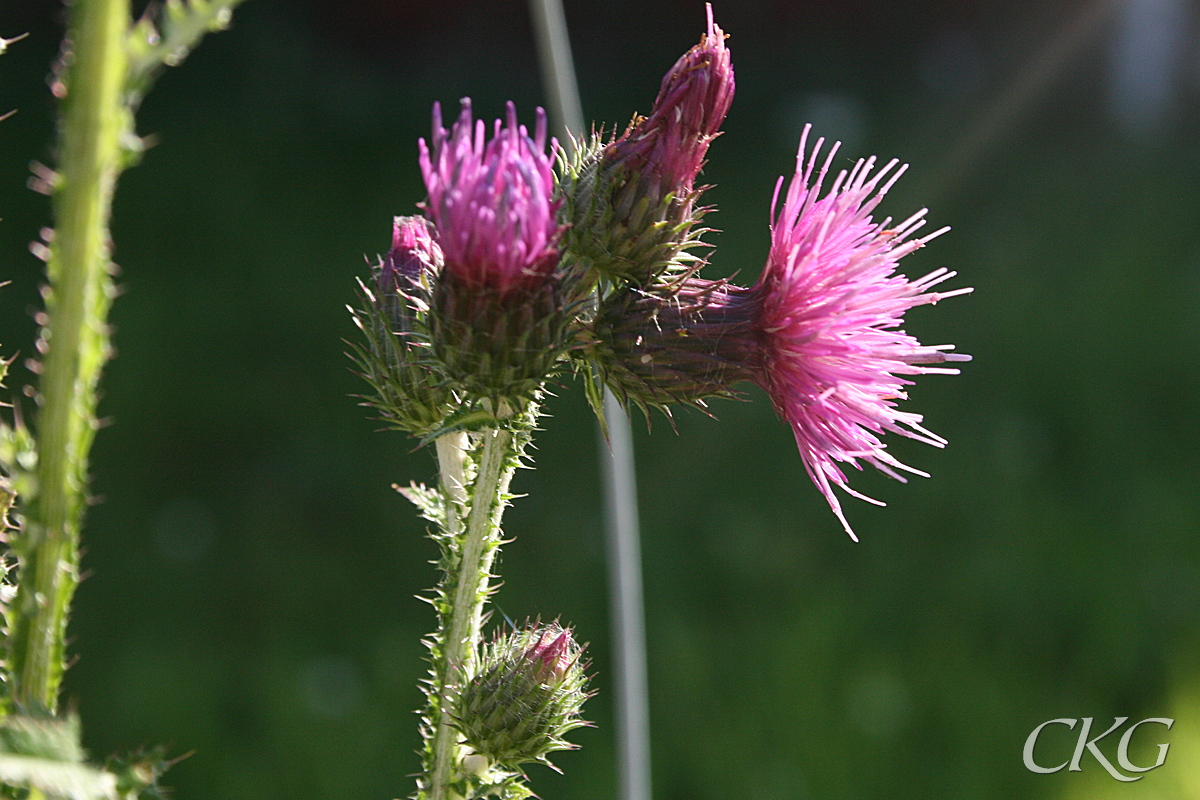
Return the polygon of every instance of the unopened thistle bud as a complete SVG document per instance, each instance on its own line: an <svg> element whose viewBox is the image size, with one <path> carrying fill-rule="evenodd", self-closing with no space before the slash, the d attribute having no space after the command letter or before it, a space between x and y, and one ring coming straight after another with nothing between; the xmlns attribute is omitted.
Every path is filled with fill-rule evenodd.
<svg viewBox="0 0 1200 800"><path fill-rule="evenodd" d="M758 360L760 334L755 324L756 307L750 291L721 280L713 281L690 277L676 284L640 289L629 286L608 296L601 304L594 327L596 339L592 353L602 379L624 401L634 403L644 411L653 406L665 411L668 405L678 403L704 408L706 397L735 397L734 384L754 378L753 368Z"/></svg>
<svg viewBox="0 0 1200 800"><path fill-rule="evenodd" d="M697 260L689 251L703 244L699 237L705 230L698 225L705 210L695 204L703 189L694 186L709 145L718 134L733 98L734 78L724 32L713 22L711 5L708 9L708 27L700 42L679 59L665 77L649 117L636 116L619 139L606 143L594 140L578 152L567 166L563 183L567 218L573 225L565 236L569 264L589 277L579 281L586 288L602 277L632 282L644 286L665 273L688 273Z"/></svg>
<svg viewBox="0 0 1200 800"><path fill-rule="evenodd" d="M625 171L638 174L642 191L654 199L673 193L679 207L686 207L692 198L695 180L703 164L709 143L716 137L732 103L734 91L734 79L729 52L724 44L725 34L713 21L711 4L707 8L708 27L700 42L680 58L665 76L649 117L635 119L620 138L607 148L604 154L605 161Z"/></svg>
<svg viewBox="0 0 1200 800"><path fill-rule="evenodd" d="M586 689L586 664L581 661L582 648L573 639L570 631L555 624L544 626L534 623L522 629L499 633L491 642L484 645L478 674L462 688L456 708L456 723L470 748L508 769L532 761L547 763L547 753L577 747L563 738L570 730L590 724L580 718L581 707L589 695Z"/></svg>
<svg viewBox="0 0 1200 800"><path fill-rule="evenodd" d="M417 312L427 307L429 285L443 269L443 254L434 237L431 224L421 216L394 218L392 247L373 272L377 299L392 321L393 330L409 333L415 330Z"/></svg>
<svg viewBox="0 0 1200 800"><path fill-rule="evenodd" d="M414 435L424 435L436 429L444 418L451 396L428 354L427 314L433 281L442 269L442 252L433 237L432 226L422 217L395 217L392 247L373 270L373 287L361 286L362 310L352 312L356 323L367 337L367 347L355 347L354 357L363 376L376 391L366 399L368 404L376 408L390 424Z"/></svg>
<svg viewBox="0 0 1200 800"><path fill-rule="evenodd" d="M425 208L436 228L446 265L434 288L430 312L431 350L454 385L473 395L497 400L529 398L536 392L567 349L567 322L557 272L561 229L556 220L559 202L554 200L553 156L546 153L546 119L539 108L534 137L517 124L515 107L509 103L505 127L497 119L491 141L485 141L485 123L472 120L470 102L464 98L460 115L449 132L442 127L440 107L435 104L432 143L420 142L420 163L430 198Z"/></svg>

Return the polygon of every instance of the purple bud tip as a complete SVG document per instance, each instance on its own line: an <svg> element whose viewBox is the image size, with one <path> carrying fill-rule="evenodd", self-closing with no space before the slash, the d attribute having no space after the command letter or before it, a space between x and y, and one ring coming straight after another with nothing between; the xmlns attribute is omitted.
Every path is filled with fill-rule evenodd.
<svg viewBox="0 0 1200 800"><path fill-rule="evenodd" d="M726 34L713 22L712 7L707 5L707 28L699 43L681 57L665 76L649 117L635 120L618 141L613 144L610 159L627 160L631 168L659 176L666 190L684 194L691 193L695 179L703 164L709 143L716 137L732 103L735 85L729 50L725 47Z"/></svg>
<svg viewBox="0 0 1200 800"><path fill-rule="evenodd" d="M537 644L526 653L527 660L540 662L539 677L544 682L554 679L561 679L572 665L574 659L573 650L573 641L569 630L561 630L551 627L542 633Z"/></svg>
<svg viewBox="0 0 1200 800"><path fill-rule="evenodd" d="M381 265L377 285L385 296L405 289L424 272L436 272L442 260L441 251L433 236L432 225L421 216L394 217L392 246Z"/></svg>

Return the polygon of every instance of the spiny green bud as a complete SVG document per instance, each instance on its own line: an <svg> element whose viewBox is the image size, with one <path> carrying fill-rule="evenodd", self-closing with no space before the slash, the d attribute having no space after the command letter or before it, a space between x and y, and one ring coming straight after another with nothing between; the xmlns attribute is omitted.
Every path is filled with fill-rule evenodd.
<svg viewBox="0 0 1200 800"><path fill-rule="evenodd" d="M442 269L442 253L433 236L432 227L424 218L415 217L395 217L392 248L373 270L373 288L360 285L361 310L350 309L356 324L366 336L366 346L355 346L353 355L363 376L375 391L365 402L378 410L391 425L415 435L425 435L440 425L453 398L428 356L426 320L431 293L431 283Z"/></svg>
<svg viewBox="0 0 1200 800"><path fill-rule="evenodd" d="M586 690L586 663L581 661L582 648L573 640L570 630L553 623L545 627L535 622L519 630L503 631L483 647L479 671L461 690L456 707L456 724L470 747L507 769L533 760L549 764L546 755L552 751L577 748L563 738L569 731L589 724L579 717L583 703L590 695Z"/></svg>
<svg viewBox="0 0 1200 800"><path fill-rule="evenodd" d="M570 346L567 316L558 282L554 278L502 292L490 286L471 285L447 270L435 288L429 325L432 354L455 388L471 397L490 398L498 407L502 403L520 407L536 395L548 377L561 367L559 362Z"/></svg>
<svg viewBox="0 0 1200 800"><path fill-rule="evenodd" d="M699 224L706 210L695 205L701 190L690 190L685 197L674 192L660 193L654 182L638 172L627 172L621 163L609 163L603 156L612 143L604 142L601 135L595 135L561 165L560 190L565 200L561 217L570 224L563 236L563 262L572 301L588 295L601 279L645 285L663 275L693 272L703 262L689 251L705 245L700 236L708 230Z"/></svg>
<svg viewBox="0 0 1200 800"><path fill-rule="evenodd" d="M143 748L127 753L115 754L106 761L105 770L116 777L118 795L123 798L135 798L139 800L165 800L169 797L168 790L158 785L158 780L167 769L190 755L190 753L171 759L166 758L166 749L163 745L147 748Z"/></svg>

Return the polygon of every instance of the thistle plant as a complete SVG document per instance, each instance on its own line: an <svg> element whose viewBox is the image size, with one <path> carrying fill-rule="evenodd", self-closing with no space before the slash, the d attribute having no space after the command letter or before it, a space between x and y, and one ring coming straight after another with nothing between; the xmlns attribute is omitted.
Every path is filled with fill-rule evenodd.
<svg viewBox="0 0 1200 800"><path fill-rule="evenodd" d="M944 346L925 346L900 329L905 311L971 290L931 291L955 273L940 269L914 281L897 272L898 262L946 230L915 238L924 210L897 224L870 215L905 168L865 159L828 180L836 145L820 160L823 139L809 153L805 128L792 180L778 209L783 179L776 185L769 260L753 287L703 278L704 214L698 176L733 99L734 81L729 51L709 7L706 33L667 73L648 117L637 115L619 138L598 129L565 149L550 140L539 108L533 135L518 123L514 106L491 129L473 119L469 99L448 131L435 104L432 138L418 147L427 193L423 217L396 217L392 250L375 265L363 307L352 311L367 340L353 354L374 391L366 400L389 422L433 446L441 475L437 487L414 485L403 491L432 525L443 575L431 599L439 625L427 638L430 666L423 717L423 770L417 781L417 800L529 797L522 765L571 746L564 735L580 725L587 680L572 633L554 623L499 631L486 643L482 631L514 468L523 464L547 384L570 371L579 376L603 424L599 391L605 384L629 406L666 411L680 404L707 410L708 399L739 396L739 383L762 386L795 436L806 470L849 535L855 536L832 489L867 499L849 487L839 465L865 462L898 479L900 470L923 474L890 457L880 437L888 431L942 447L946 442L923 428L920 415L896 409L913 375L957 372L941 363L969 360Z"/></svg>
<svg viewBox="0 0 1200 800"><path fill-rule="evenodd" d="M938 269L914 281L897 272L900 261L945 231L919 236L924 210L897 224L871 215L905 168L868 159L830 176L836 146L821 160L822 140L809 152L805 131L790 184L776 183L767 262L753 287L702 277L709 251L700 173L735 96L731 55L709 7L702 39L670 68L646 117L636 114L620 135L601 126L564 147L550 137L541 108L528 128L512 103L490 129L465 99L448 129L435 103L431 136L417 147L427 196L414 213L393 218L391 247L360 285L361 303L352 313L364 337L351 353L370 389L364 400L381 419L433 449L439 474L435 486L412 484L403 492L430 524L442 573L430 597L437 625L425 640L430 655L417 800L517 799L532 796L524 769L574 745L567 735L586 724L587 664L572 628L535 621L483 634L514 472L524 465L545 392L575 374L599 415L602 387L646 413L738 396L741 383L757 383L792 430L806 470L846 531L854 536L834 489L869 500L849 487L841 465L869 464L893 477L919 472L888 455L882 437L889 432L943 447L917 414L897 408L914 375L958 371L942 364L969 360L946 345L926 346L900 329L906 311L971 290L933 291L955 273ZM0 784L3 797L94 799L158 797L157 778L170 763L161 747L113 756L102 766L91 764L80 743L80 719L59 709L70 607L76 586L100 377L112 350L106 316L115 295L109 221L117 178L145 149L134 127L135 112L162 67L178 64L204 33L225 26L238 0L172 0L133 23L128 0L77 0L53 89L63 101L57 168L39 170L35 183L53 198L54 225L35 249L48 264L33 410L17 408L0 427L0 534L8 549L0 563ZM0 40L1 54L20 37Z"/></svg>

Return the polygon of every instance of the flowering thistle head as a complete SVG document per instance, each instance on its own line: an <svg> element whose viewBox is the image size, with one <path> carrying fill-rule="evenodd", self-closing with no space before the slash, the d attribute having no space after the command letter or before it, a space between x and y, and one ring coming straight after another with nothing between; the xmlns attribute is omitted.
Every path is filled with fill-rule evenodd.
<svg viewBox="0 0 1200 800"><path fill-rule="evenodd" d="M559 201L554 200L553 156L546 153L546 119L540 108L534 136L517 123L515 107L509 103L505 127L497 119L491 140L486 140L484 122L472 120L469 100L463 100L461 114L449 132L442 127L440 109L435 103L432 143L420 142L420 163L429 195L426 211L436 227L436 239L444 258L444 269L434 288L429 321L431 350L454 386L473 395L498 401L527 399L537 391L567 348L567 321L557 271L561 229L556 220Z"/></svg>
<svg viewBox="0 0 1200 800"><path fill-rule="evenodd" d="M718 134L733 98L734 78L724 32L713 22L712 9L708 5L708 27L699 44L682 56L665 76L649 117L635 116L621 137L605 143L601 135L594 136L563 164L564 215L572 224L565 237L569 263L584 276L579 282L586 291L602 277L646 286L662 276L693 273L700 262L690 251L703 245L700 236L706 231L699 224L706 209L695 206L703 189L694 187L710 143Z"/></svg>
<svg viewBox="0 0 1200 800"><path fill-rule="evenodd" d="M578 716L589 694L586 690L586 663L581 661L582 647L575 642L570 631L554 623L545 626L533 622L522 629L498 633L492 641L483 646L478 673L461 690L455 710L456 725L472 748L508 770L531 761L547 762L546 755L552 751L576 748L562 737L571 730L588 724Z"/></svg>
<svg viewBox="0 0 1200 800"><path fill-rule="evenodd" d="M425 435L436 429L445 417L450 395L428 357L428 311L432 285L442 268L442 252L433 237L432 226L422 217L395 217L393 223L392 247L373 269L373 288L360 285L361 310L351 309L356 324L366 336L366 346L355 346L353 355L361 374L374 389L374 394L366 398L366 403L376 408L391 425L414 435Z"/></svg>
<svg viewBox="0 0 1200 800"><path fill-rule="evenodd" d="M924 223L924 209L895 226L890 218L876 224L869 215L904 170L893 160L876 172L874 157L859 161L849 172L841 171L823 197L819 196L838 145L834 146L814 176L822 138L805 161L807 126L800 144L796 170L777 217L775 213L782 177L772 207L772 245L766 266L754 290L760 304L758 325L763 337L758 382L768 391L780 415L791 425L807 471L849 534L854 537L831 486L836 485L855 497L878 503L850 489L838 462L859 466L860 459L902 482L901 470L925 476L888 455L880 436L888 431L939 447L946 441L923 428L921 415L897 410L897 400L904 399L909 376L931 373L956 374L959 370L928 365L970 360L970 356L948 353L950 345L926 346L900 329L906 310L972 291L967 288L942 293L929 290L956 274L940 268L913 282L897 272L897 262L949 228L917 238L910 238Z"/></svg>

